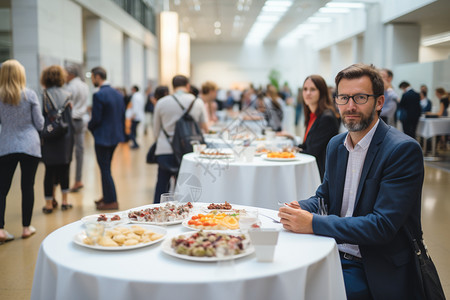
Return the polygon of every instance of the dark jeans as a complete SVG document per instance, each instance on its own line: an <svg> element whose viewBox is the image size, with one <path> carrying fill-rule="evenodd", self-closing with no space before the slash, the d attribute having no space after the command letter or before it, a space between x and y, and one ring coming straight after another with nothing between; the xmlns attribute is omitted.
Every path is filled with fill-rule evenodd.
<svg viewBox="0 0 450 300"><path fill-rule="evenodd" d="M46 169L44 179L44 190L45 200L49 200L53 199L53 192L54 186L60 184L61 186L61 191L64 193L68 192L69 188L69 178L70 164L63 164L59 165L45 165Z"/></svg>
<svg viewBox="0 0 450 300"><path fill-rule="evenodd" d="M158 164L158 174L154 197L154 203L160 203L160 198L161 194L169 192L170 188L170 179L173 175L176 178L178 174L178 164L176 159L174 155L170 154L171 155L161 155L155 156Z"/></svg>
<svg viewBox="0 0 450 300"><path fill-rule="evenodd" d="M20 163L21 173L22 212L22 225L25 227L30 226L34 202L34 189L35 177L39 161L40 158L21 153L16 153L3 156L0 157L0 228L4 228L4 222L6 203L6 197L10 189L14 173L18 163Z"/></svg>
<svg viewBox="0 0 450 300"><path fill-rule="evenodd" d="M134 121L133 119L131 126L130 138L133 143L134 148L139 146L136 141L137 133L137 128L140 122L138 121Z"/></svg>
<svg viewBox="0 0 450 300"><path fill-rule="evenodd" d="M348 300L372 300L365 273L363 263L359 262L347 260L341 256L341 262L343 273L344 282L346 291L346 295Z"/></svg>
<svg viewBox="0 0 450 300"><path fill-rule="evenodd" d="M114 151L117 145L111 146L102 146L96 144L95 147L97 162L99 166L101 174L102 187L103 195L103 201L106 203L110 203L117 202L117 198L116 193L114 182L111 173L111 163Z"/></svg>

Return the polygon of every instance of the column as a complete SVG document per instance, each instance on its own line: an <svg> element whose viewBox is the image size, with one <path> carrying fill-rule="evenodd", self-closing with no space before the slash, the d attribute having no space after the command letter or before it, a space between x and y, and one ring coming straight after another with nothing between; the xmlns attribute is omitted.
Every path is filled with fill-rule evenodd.
<svg viewBox="0 0 450 300"><path fill-rule="evenodd" d="M383 25L381 19L381 7L379 3L365 3L366 7L366 29L363 42L364 46L363 63L369 64L373 64L377 67L383 67L383 57L384 49L382 49L383 41Z"/></svg>
<svg viewBox="0 0 450 300"><path fill-rule="evenodd" d="M11 2L12 37L13 49L13 57L19 61L25 67L27 79L27 86L36 91L40 90L39 77L38 48L39 48L38 39L38 5L37 0L15 0Z"/></svg>

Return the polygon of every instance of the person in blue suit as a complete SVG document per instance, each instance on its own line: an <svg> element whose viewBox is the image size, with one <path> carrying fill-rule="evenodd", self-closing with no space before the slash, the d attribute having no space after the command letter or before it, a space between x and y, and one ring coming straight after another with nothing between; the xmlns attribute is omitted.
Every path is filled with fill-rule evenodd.
<svg viewBox="0 0 450 300"><path fill-rule="evenodd" d="M91 79L94 86L101 88L93 96L92 116L88 126L94 137L96 157L101 173L103 197L95 202L97 210L118 210L118 205L115 187L111 172L111 163L114 151L118 143L125 141L124 133L125 111L125 106L122 95L114 89L106 82L107 74L105 69L101 67L96 67L91 70Z"/></svg>
<svg viewBox="0 0 450 300"><path fill-rule="evenodd" d="M413 251L404 229L406 226L414 237L422 239L421 216L421 195L424 176L423 156L420 146L415 140L394 128L385 124L379 117L384 101L383 79L373 66L355 64L339 72L336 77L337 96L334 98L347 131L332 138L327 147L325 173L323 182L318 188L315 195L306 200L290 203L285 207L280 208L279 215L284 228L293 232L314 234L331 237L336 240L340 254L347 299L424 299L415 268Z"/></svg>

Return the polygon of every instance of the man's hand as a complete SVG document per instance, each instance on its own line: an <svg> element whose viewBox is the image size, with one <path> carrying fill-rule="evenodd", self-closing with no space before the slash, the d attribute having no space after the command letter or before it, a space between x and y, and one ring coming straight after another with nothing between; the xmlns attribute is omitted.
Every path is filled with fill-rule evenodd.
<svg viewBox="0 0 450 300"><path fill-rule="evenodd" d="M298 206L295 208L284 206L285 207L280 207L278 216L279 216L284 228L290 231L298 233L313 234L312 224L313 216L311 213L302 209Z"/></svg>

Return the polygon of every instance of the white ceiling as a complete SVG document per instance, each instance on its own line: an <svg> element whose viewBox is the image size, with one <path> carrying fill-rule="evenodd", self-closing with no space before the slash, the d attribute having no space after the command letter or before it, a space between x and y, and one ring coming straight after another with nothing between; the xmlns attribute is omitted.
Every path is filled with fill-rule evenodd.
<svg viewBox="0 0 450 300"><path fill-rule="evenodd" d="M178 12L180 23L180 31L187 32L191 35L192 42L198 42L231 43L235 42L240 43L244 40L260 12L266 0L163 0L162 8ZM450 31L450 19L449 15L450 7L450 0L438 0L432 4L403 16L393 21L396 22L420 23L422 30L422 37L440 33L446 31ZM292 6L267 37L265 42L276 42L311 16L331 0L293 0ZM217 35L214 33L216 21L220 22L221 35ZM232 27L237 15L241 21L241 26L237 28ZM347 2L373 2L377 0L345 0ZM241 10L238 9L239 4L243 4ZM336 1L345 1L343 0L333 0ZM245 6L248 6L247 11Z"/></svg>

